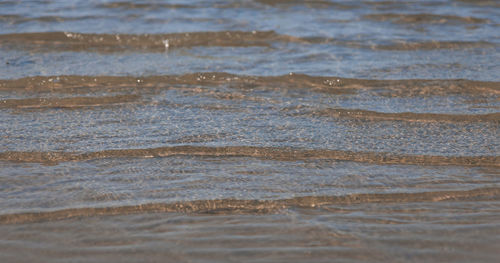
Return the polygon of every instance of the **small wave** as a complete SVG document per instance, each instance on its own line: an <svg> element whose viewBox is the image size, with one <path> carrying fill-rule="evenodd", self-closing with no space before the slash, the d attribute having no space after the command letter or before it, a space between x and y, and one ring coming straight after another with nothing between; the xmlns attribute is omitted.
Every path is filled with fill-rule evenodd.
<svg viewBox="0 0 500 263"><path fill-rule="evenodd" d="M388 113L357 109L344 109L336 108L334 109L323 109L312 112L313 115L336 117L351 118L366 120L400 121L421 122L491 122L500 123L500 113L480 114L453 114L431 113L415 113L411 112L393 113Z"/></svg>
<svg viewBox="0 0 500 263"><path fill-rule="evenodd" d="M365 19L377 21L388 21L393 22L399 24L481 24L488 23L491 21L487 19L478 18L474 17L465 17L453 15L447 15L427 14L423 13L417 14L409 14L387 13L381 14L372 14L364 15L363 18Z"/></svg>
<svg viewBox="0 0 500 263"><path fill-rule="evenodd" d="M46 16L32 17L28 17L17 15L0 15L0 21L5 23L12 24L19 24L31 22L53 23L55 22L59 23L69 21L76 21L102 18L104 17L98 16Z"/></svg>
<svg viewBox="0 0 500 263"><path fill-rule="evenodd" d="M356 8L356 6L344 3L341 3L323 0L255 0L253 1L234 1L214 3L195 3L194 5L161 3L140 3L124 2L126 1L107 3L98 5L99 8L128 10L139 9L148 10L167 9L194 8L192 9L210 8L229 9L233 8L260 9L271 6L272 7L284 8L292 6L303 6L309 8L325 8L348 9Z"/></svg>
<svg viewBox="0 0 500 263"><path fill-rule="evenodd" d="M346 40L323 37L298 37L281 34L271 31L223 31L221 32L194 32L163 34L144 34L140 35L124 34L88 34L69 32L14 33L0 35L0 47L11 49L28 49L33 52L41 52L80 51L109 53L116 52L162 52L174 48L186 48L198 46L247 47L259 46L269 47L277 42L306 44L304 45L319 44L336 45L356 49L386 50L403 51L446 49L491 48L497 47L497 44L483 41L438 41L414 42L394 40L383 43L372 43L362 40Z"/></svg>
<svg viewBox="0 0 500 263"><path fill-rule="evenodd" d="M39 52L50 51L73 51L106 52L142 51L153 52L163 52L168 49L182 47L205 46L270 46L273 42L280 41L291 42L296 41L294 37L284 35L280 35L272 31L253 31L249 32L241 31L226 31L222 32L197 32L162 34L145 34L141 35L119 34L88 34L68 32L17 33L0 35L0 47L4 47L14 49L24 48Z"/></svg>
<svg viewBox="0 0 500 263"><path fill-rule="evenodd" d="M352 9L358 7L357 5L351 4L347 2L343 3L335 1L317 0L255 0L255 2L263 5L275 7L287 7L301 5L299 6L304 6L310 8L319 8L323 9L324 8L347 9Z"/></svg>
<svg viewBox="0 0 500 263"><path fill-rule="evenodd" d="M485 41L441 41L437 40L429 41L409 41L396 39L378 42L375 43L368 40L346 40L324 37L305 37L295 40L295 42L314 44L333 45L342 46L354 49L384 50L391 51L399 51L438 50L442 49L457 50L479 48L495 48L499 45L494 43Z"/></svg>
<svg viewBox="0 0 500 263"><path fill-rule="evenodd" d="M461 2L472 5L483 6L500 7L500 3L498 1L494 0L454 0L460 2Z"/></svg>
<svg viewBox="0 0 500 263"><path fill-rule="evenodd" d="M415 165L447 165L470 166L483 166L500 167L500 157L496 156L443 156L421 155L409 155L378 152L357 152L336 150L320 149L285 148L271 147L243 146L210 147L185 145L187 146L175 146L154 148L109 150L85 153L57 152L16 152L12 151L0 153L0 160L19 162L31 162L53 164L60 162L79 161L108 158L149 158L158 157L181 156L216 157L246 157L272 160L287 161L314 160L323 159L369 163L382 164Z"/></svg>
<svg viewBox="0 0 500 263"><path fill-rule="evenodd" d="M137 95L117 95L115 96L87 97L54 98L39 98L17 99L10 99L0 100L0 108L9 108L28 109L51 108L72 108L91 107L109 105L114 104L131 102L136 101L141 97Z"/></svg>
<svg viewBox="0 0 500 263"><path fill-rule="evenodd" d="M500 196L500 188L481 188L477 189L460 191L442 191L411 193L356 194L341 196L308 196L274 200L247 200L229 199L188 201L172 203L151 203L136 205L113 207L94 207L74 208L51 211L45 211L26 213L5 214L0 216L0 224L19 224L33 222L63 220L65 219L98 216L105 216L148 213L165 213L169 212L188 213L231 214L263 214L274 213L282 209L297 208L319 208L331 205L350 204L377 203L400 203L423 202L462 201L499 200Z"/></svg>
<svg viewBox="0 0 500 263"><path fill-rule="evenodd" d="M184 4L180 4L158 3L145 3L123 2L110 2L108 3L104 3L97 6L98 8L117 9L144 9L149 10L164 9L191 8L196 8L196 6L193 6Z"/></svg>
<svg viewBox="0 0 500 263"><path fill-rule="evenodd" d="M484 41L437 41L419 42L397 41L392 42L394 43L374 45L370 46L371 49L378 50L406 51L425 50L450 49L454 50L459 49L482 48L493 48L498 46L496 44Z"/></svg>
<svg viewBox="0 0 500 263"><path fill-rule="evenodd" d="M53 91L59 91L89 88L93 88L113 90L122 90L154 88L172 88L179 85L222 85L236 89L252 89L256 87L265 87L271 89L308 89L315 92L338 94L352 94L362 90L369 90L385 96L398 97L432 96L463 95L477 95L496 96L500 95L500 82L486 81L475 81L458 79L440 80L413 79L405 80L389 80L355 79L336 77L311 76L303 74L290 74L278 76L257 76L237 75L220 72L206 72L181 75L170 75L139 77L117 76L44 76L28 77L10 80L0 80L0 90Z"/></svg>

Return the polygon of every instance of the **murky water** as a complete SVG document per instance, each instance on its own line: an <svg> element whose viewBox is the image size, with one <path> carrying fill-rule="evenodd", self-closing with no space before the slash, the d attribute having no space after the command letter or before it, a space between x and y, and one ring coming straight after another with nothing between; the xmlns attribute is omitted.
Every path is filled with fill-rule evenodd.
<svg viewBox="0 0 500 263"><path fill-rule="evenodd" d="M115 261L235 262L248 261L279 262L408 262L498 262L500 238L500 7L497 1L315 1L50 1L0 1L0 262L92 262Z"/></svg>

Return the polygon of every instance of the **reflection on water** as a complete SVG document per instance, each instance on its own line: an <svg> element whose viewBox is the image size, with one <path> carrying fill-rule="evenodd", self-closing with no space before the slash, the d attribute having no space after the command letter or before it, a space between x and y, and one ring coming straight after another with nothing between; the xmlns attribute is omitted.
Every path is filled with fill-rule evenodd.
<svg viewBox="0 0 500 263"><path fill-rule="evenodd" d="M282 1L252 0L230 1L4 1L0 2L0 199L0 262L92 261L200 261L331 262L332 258L342 261L409 261L496 262L500 233L500 139L499 19L497 1L340 1L326 0Z"/></svg>

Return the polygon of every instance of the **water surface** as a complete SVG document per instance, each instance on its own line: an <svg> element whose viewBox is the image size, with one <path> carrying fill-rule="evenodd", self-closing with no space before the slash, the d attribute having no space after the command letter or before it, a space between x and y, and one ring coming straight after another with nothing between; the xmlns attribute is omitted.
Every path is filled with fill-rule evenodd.
<svg viewBox="0 0 500 263"><path fill-rule="evenodd" d="M500 58L500 5L495 1L265 1L1 1L0 5L0 262L72 261L76 262L129 261L231 262L252 261L275 262L360 262L414 261L437 262L497 262L500 239Z"/></svg>

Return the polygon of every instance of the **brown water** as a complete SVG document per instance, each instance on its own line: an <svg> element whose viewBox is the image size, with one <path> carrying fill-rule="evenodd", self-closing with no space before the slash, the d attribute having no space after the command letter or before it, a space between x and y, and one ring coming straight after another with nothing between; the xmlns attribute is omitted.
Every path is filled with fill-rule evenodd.
<svg viewBox="0 0 500 263"><path fill-rule="evenodd" d="M497 1L245 1L0 1L0 262L145 262L413 262L498 262L500 247L500 62L499 7Z"/></svg>

